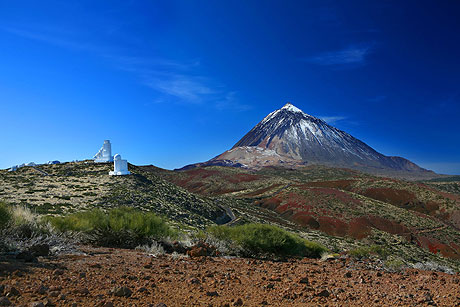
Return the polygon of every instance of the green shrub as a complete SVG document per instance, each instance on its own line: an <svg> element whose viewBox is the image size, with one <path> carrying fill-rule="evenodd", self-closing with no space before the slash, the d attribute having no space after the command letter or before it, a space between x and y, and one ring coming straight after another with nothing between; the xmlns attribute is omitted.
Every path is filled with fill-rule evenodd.
<svg viewBox="0 0 460 307"><path fill-rule="evenodd" d="M7 213L8 220L0 229L0 253L6 252L21 251L28 250L31 246L39 244L47 244L50 246L55 246L65 242L61 238L54 236L53 232L47 223L43 223L40 217L32 212L29 208L22 205L13 205L5 206L4 204L0 204L0 215L4 221L4 213Z"/></svg>
<svg viewBox="0 0 460 307"><path fill-rule="evenodd" d="M385 262L385 266L389 269L395 271L400 271L405 265L404 261L402 259L398 259L399 258L395 259L390 259L386 261Z"/></svg>
<svg viewBox="0 0 460 307"><path fill-rule="evenodd" d="M388 251L383 248L383 247L377 245L374 245L370 246L361 247L348 251L349 255L355 258L359 259L368 258L372 255L378 256L382 258L386 258L388 255Z"/></svg>
<svg viewBox="0 0 460 307"><path fill-rule="evenodd" d="M308 241L292 233L286 231L276 226L261 224L256 224L252 223L233 227L225 226L215 226L208 228L208 233L215 238L222 241L235 244L241 248L244 256L257 257L275 256L280 257L294 256L319 258L326 250L324 247L316 243Z"/></svg>
<svg viewBox="0 0 460 307"><path fill-rule="evenodd" d="M7 205L5 203L1 202L0 203L0 229L2 229L10 222L12 217L11 212Z"/></svg>
<svg viewBox="0 0 460 307"><path fill-rule="evenodd" d="M169 237L177 237L177 231L173 230L163 219L150 212L145 212L127 207L119 207L105 212L99 209L75 213L64 217L49 217L48 219L54 228L62 232L74 231L86 234L85 238L90 242L98 245L124 247L132 248L142 244L147 244L151 239L160 240Z"/></svg>

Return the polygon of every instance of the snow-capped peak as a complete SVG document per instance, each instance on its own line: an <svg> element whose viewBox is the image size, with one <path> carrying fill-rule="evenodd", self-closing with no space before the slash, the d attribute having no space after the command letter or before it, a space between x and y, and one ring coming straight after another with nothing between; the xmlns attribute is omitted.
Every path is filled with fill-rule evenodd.
<svg viewBox="0 0 460 307"><path fill-rule="evenodd" d="M304 112L290 103L289 102L285 104L281 109L283 109L294 112L304 113Z"/></svg>
<svg viewBox="0 0 460 307"><path fill-rule="evenodd" d="M306 117L310 119L314 119L316 118L312 116L308 114L307 114L300 109L288 102L280 109L274 111L269 114L262 120L260 124L263 124L271 120L271 119L276 117L282 111L287 111L291 113L300 113L301 115Z"/></svg>
<svg viewBox="0 0 460 307"><path fill-rule="evenodd" d="M407 160L397 161L376 151L363 142L355 138L349 134L334 127L322 120L307 114L290 103L286 103L282 108L272 112L247 133L243 138L236 143L228 153L226 159L242 164L249 165L250 163L243 163L237 159L237 153L243 153L255 161L254 157L259 156L259 148L272 151L281 157L276 156L277 161L294 160L304 163L362 169L367 171L374 168L380 170L407 170L412 171ZM264 162L273 163L274 154L269 158L263 155ZM248 148L256 148L250 152ZM417 166L416 170L423 170Z"/></svg>

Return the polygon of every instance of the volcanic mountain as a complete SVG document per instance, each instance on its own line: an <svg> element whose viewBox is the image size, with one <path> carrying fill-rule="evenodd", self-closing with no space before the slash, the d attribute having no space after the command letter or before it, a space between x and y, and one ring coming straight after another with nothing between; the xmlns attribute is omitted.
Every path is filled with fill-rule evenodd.
<svg viewBox="0 0 460 307"><path fill-rule="evenodd" d="M402 174L407 173L424 177L436 175L432 172L424 169L410 161L401 157L383 155L366 144L347 133L332 126L320 119L307 114L292 104L288 103L281 108L269 114L251 130L229 150L207 162L186 166L188 168L196 166L217 165L251 168L260 168L266 166L275 166L279 165L293 167L305 165L318 164L336 167L351 168L373 173L384 174L398 173Z"/></svg>

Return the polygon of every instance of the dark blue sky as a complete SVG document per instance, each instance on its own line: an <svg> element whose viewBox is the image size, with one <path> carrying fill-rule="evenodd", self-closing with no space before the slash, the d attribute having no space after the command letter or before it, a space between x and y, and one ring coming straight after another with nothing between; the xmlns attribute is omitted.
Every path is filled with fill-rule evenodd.
<svg viewBox="0 0 460 307"><path fill-rule="evenodd" d="M207 160L228 149L268 113L283 106L288 101L312 115L323 118L387 155L399 155L438 172L460 174L460 60L460 1L121 1L0 1L0 103L3 127L0 142L0 168L31 161L89 159L100 147L104 139L111 139L114 151L136 164L152 164L166 168L180 167L186 164Z"/></svg>

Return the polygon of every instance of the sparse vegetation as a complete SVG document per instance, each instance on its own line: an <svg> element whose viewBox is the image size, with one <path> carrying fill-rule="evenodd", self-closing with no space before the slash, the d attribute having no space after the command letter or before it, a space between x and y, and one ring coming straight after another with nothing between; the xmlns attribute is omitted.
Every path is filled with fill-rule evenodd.
<svg viewBox="0 0 460 307"><path fill-rule="evenodd" d="M83 234L83 239L95 244L104 246L128 247L133 248L139 245L148 244L152 239L159 240L169 237L175 237L179 234L162 219L153 213L143 211L128 207L119 207L105 212L100 209L95 209L88 211L80 212L61 217L49 217L48 219L53 226L58 230L62 232L67 232L71 231Z"/></svg>
<svg viewBox="0 0 460 307"><path fill-rule="evenodd" d="M2 229L10 222L11 218L11 213L9 209L5 203L1 202L0 203L0 229Z"/></svg>
<svg viewBox="0 0 460 307"><path fill-rule="evenodd" d="M326 250L324 247L316 243L308 241L294 234L272 225L250 223L248 224L232 227L226 226L215 226L208 229L209 234L217 239L240 247L244 255L254 257L275 256L282 257L291 256L319 258Z"/></svg>
<svg viewBox="0 0 460 307"><path fill-rule="evenodd" d="M21 253L30 255L29 261L35 257L37 252L37 248L42 250L46 249L47 253L58 253L65 250L72 250L73 246L72 241L65 237L57 235L48 223L44 222L40 216L34 213L28 208L22 205L7 205L0 203L0 216L4 222L7 216L7 221L0 226L0 252L11 252L15 254Z"/></svg>
<svg viewBox="0 0 460 307"><path fill-rule="evenodd" d="M372 245L370 246L366 246L353 249L349 251L349 255L355 258L359 259L368 258L372 256L372 255L385 259L388 255L388 251L386 251L383 247L376 245Z"/></svg>
<svg viewBox="0 0 460 307"><path fill-rule="evenodd" d="M236 216L231 225L241 225L249 223L263 223L279 226L286 230L299 233L301 237L313 242L318 242L332 251L340 253L361 246L365 241L370 247L350 251L357 257L384 258L371 246L378 245L389 255L384 261L398 258L408 265L421 261L430 261L458 269L460 256L459 213L458 181L421 182L417 183L376 177L353 171L317 166L312 166L299 169L271 168L258 171L221 167L210 167L174 172L151 167L130 166L133 176L113 177L106 175L113 165L84 161L57 165L43 165L39 168L51 175L46 176L27 166L15 172L0 171L0 199L8 203L0 208L0 227L6 227L8 232L15 237L42 236L53 231L42 220L54 219L42 215L69 216L76 212L98 208L106 215L111 209L128 205L143 212L153 212L159 216L165 216L172 227L186 233L192 233L230 220L229 209ZM149 240L138 242L139 236L127 228L116 231L108 227L75 230L59 230L61 238L78 238L97 245L133 247L153 243ZM264 248L256 244L248 250L235 240L216 240L211 243L226 254L260 257ZM28 222L18 223L12 213L28 208L33 217ZM168 251L165 241L157 240ZM212 235L204 234L206 240ZM264 252L266 257L271 252Z"/></svg>
<svg viewBox="0 0 460 307"><path fill-rule="evenodd" d="M402 269L405 265L405 264L402 260L402 259L397 258L395 259L389 259L386 261L385 262L385 266L389 269L393 271L398 271Z"/></svg>

